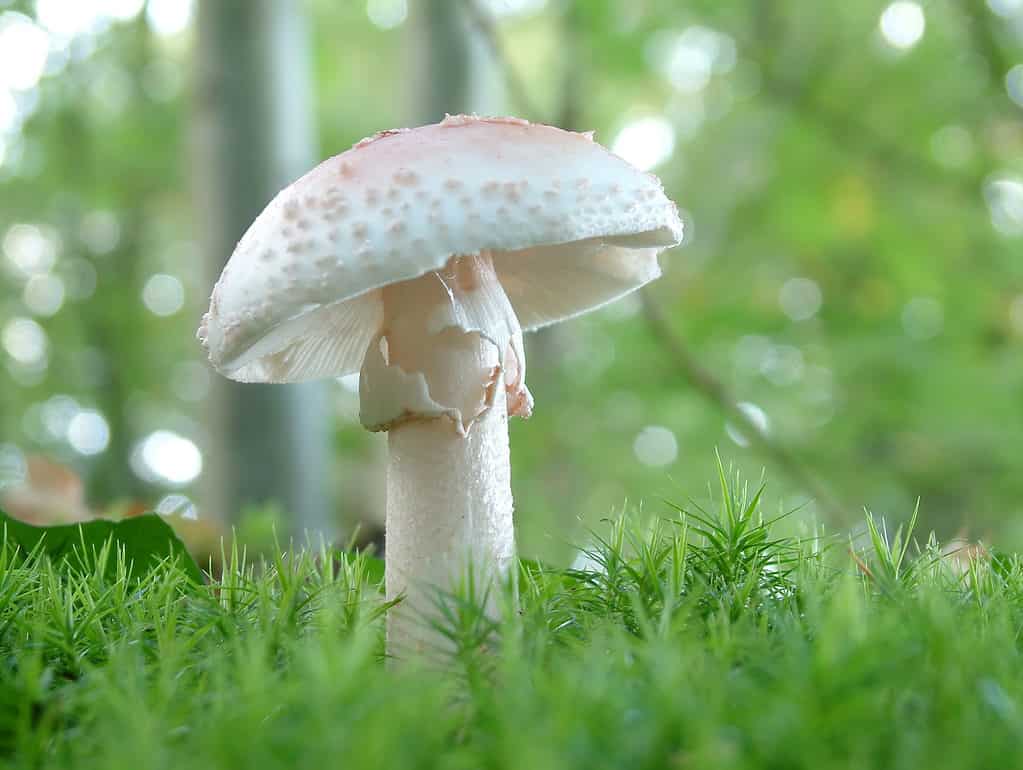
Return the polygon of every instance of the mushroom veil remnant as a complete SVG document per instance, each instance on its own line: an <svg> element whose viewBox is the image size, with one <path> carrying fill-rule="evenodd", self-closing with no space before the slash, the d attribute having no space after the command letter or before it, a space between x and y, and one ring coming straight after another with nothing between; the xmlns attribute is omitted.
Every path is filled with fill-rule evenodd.
<svg viewBox="0 0 1023 770"><path fill-rule="evenodd" d="M472 570L478 586L508 572L515 555L507 419L511 415L528 416L534 403L525 383L526 363L521 334L601 307L659 276L657 252L680 242L683 226L657 178L636 169L583 134L511 118L448 117L439 124L383 132L324 162L279 193L242 237L215 287L198 335L218 372L241 382L293 382L360 372L360 420L368 430L388 432L386 587L388 597L406 596L389 618L388 648L402 654L431 644L426 621L437 595Z"/></svg>

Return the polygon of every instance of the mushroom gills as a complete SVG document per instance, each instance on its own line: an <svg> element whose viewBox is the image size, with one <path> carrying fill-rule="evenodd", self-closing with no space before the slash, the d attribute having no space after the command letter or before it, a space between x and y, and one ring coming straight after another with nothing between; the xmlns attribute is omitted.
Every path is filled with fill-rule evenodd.
<svg viewBox="0 0 1023 770"><path fill-rule="evenodd" d="M508 414L529 416L533 400L525 385L525 360L520 323L496 274L490 252L454 257L442 269L382 289L384 315L381 330L370 342L363 363L360 380L361 422L369 430L384 431L410 421L449 418L457 435L466 436L474 422L495 405L495 391L504 384Z"/></svg>

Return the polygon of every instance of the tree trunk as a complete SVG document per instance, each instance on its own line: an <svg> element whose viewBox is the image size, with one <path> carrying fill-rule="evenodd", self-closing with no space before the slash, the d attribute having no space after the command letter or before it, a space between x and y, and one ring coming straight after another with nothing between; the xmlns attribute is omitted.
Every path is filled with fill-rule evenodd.
<svg viewBox="0 0 1023 770"><path fill-rule="evenodd" d="M456 114L461 113L502 114L504 93L497 65L488 54L487 47L472 24L461 0L418 0L411 8L410 27L414 92L410 101L410 115L413 123L420 124L439 121L445 113Z"/></svg>
<svg viewBox="0 0 1023 770"><path fill-rule="evenodd" d="M312 166L316 155L307 22L297 0L201 0L198 21L198 68L194 122L195 134L198 224L211 287L241 235L276 192ZM280 502L290 519L293 535L305 530L332 533L333 521L327 495L330 422L327 384L277 385L237 384L216 376L206 421L203 509L226 523L236 519L244 505Z"/></svg>

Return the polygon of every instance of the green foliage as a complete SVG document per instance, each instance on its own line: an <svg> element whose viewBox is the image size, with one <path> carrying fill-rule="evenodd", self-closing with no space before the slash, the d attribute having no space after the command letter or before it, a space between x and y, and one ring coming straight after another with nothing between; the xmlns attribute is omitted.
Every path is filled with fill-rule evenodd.
<svg viewBox="0 0 1023 770"><path fill-rule="evenodd" d="M868 518L868 540L849 559L843 549L822 547L820 538L782 537L777 523L760 515L761 492L722 472L717 503L701 511L673 505L662 520L648 525L634 518L612 520L587 552L588 565L560 571L536 561L523 562L518 577L518 611L510 611L511 591L501 594L505 609L498 621L487 617L471 585L448 602L449 657L439 665L383 661L383 618L386 608L371 559L323 549L281 554L266 563L250 564L237 545L224 554L222 577L199 587L167 561L133 583L122 566L112 580L100 571L69 571L39 551L15 560L10 543L0 549L0 761L19 767L151 768L182 766L273 768L320 767L339 761L354 767L624 767L951 768L996 766L1023 750L1023 660L1017 630L1023 620L1023 559L1010 555L974 560L964 572L935 556L933 542L916 548L909 529L888 538L883 524Z"/></svg>
<svg viewBox="0 0 1023 770"><path fill-rule="evenodd" d="M918 494L927 503L931 524L947 537L964 526L1017 543L1023 475L1017 472L1023 437L1004 427L1021 421L1023 277L1018 235L993 225L985 181L1023 175L1019 108L1006 96L1005 73L1020 58L1019 17L1003 18L979 3L922 3L927 27L917 46L901 52L881 42L877 25L886 2L857 0L823 14L812 0L577 1L509 4L532 10L499 18L501 46L539 113L522 116L596 131L606 145L635 117L663 116L675 130L674 153L655 170L687 217L687 243L663 257L664 277L650 288L694 353L736 396L766 410L773 439L789 447L843 502L832 523L851 524L862 501L878 512L908 511ZM201 440L198 416L208 378L193 333L223 254L199 254L196 191L185 161L193 109L206 98L188 91L196 36L161 37L140 17L77 39L65 63L19 100L26 119L4 142L0 179L0 239L16 224L37 225L57 254L51 271L68 289L63 308L53 316L35 315L23 299L27 277L8 265L0 273L0 328L16 317L35 319L48 337L45 372L0 353L0 433L26 452L46 452L74 465L100 507L119 498L154 499L166 490L133 474L128 461L138 440L161 427ZM671 496L665 473L688 490L702 481L706 468L687 459L726 445L744 470L755 474L767 460L728 437L725 416L694 391L628 299L527 340L535 416L511 425L514 475L523 549L551 561L565 558L565 545L639 491ZM407 124L411 78L406 60L410 20L386 31L371 24L365 5L319 1L308 3L321 157L331 156L381 128ZM338 509L348 525L374 516L372 440L357 424L352 396L337 392L347 416L337 420ZM79 455L45 428L44 405L59 393L102 412L110 426L110 446L100 455ZM671 63L685 65L693 51L673 57L672 47L685 32L724 55L699 89L672 84ZM642 465L630 450L638 433L651 424L672 430L682 451L668 467ZM186 304L170 316L156 316L143 305L140 292L154 273L180 278ZM778 295L791 278L811 279L821 291L820 311L803 321L786 316ZM778 479L768 508L791 509L813 496L798 480ZM496 86L486 108L522 114L522 104L496 102ZM33 16L33 2L0 5Z"/></svg>
<svg viewBox="0 0 1023 770"><path fill-rule="evenodd" d="M170 526L158 515L148 514L117 521L97 520L79 524L45 527L37 527L15 520L0 511L0 533L5 545L18 549L23 556L41 555L54 564L67 563L84 572L97 572L108 576L123 570L125 576L140 579L157 563L169 559L190 579L197 583L203 582L202 573Z"/></svg>

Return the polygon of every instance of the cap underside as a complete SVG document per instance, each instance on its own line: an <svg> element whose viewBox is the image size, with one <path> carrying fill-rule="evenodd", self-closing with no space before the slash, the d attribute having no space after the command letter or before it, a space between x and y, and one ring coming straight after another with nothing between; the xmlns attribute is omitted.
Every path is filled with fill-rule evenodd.
<svg viewBox="0 0 1023 770"><path fill-rule="evenodd" d="M618 238L596 239L492 253L496 272L524 331L534 330L595 309L629 293L661 275L656 256L666 235L656 232ZM379 328L384 314L379 287L358 296L315 308L279 324L241 354L221 367L232 379L244 382L294 382L347 375L360 369L367 346Z"/></svg>

